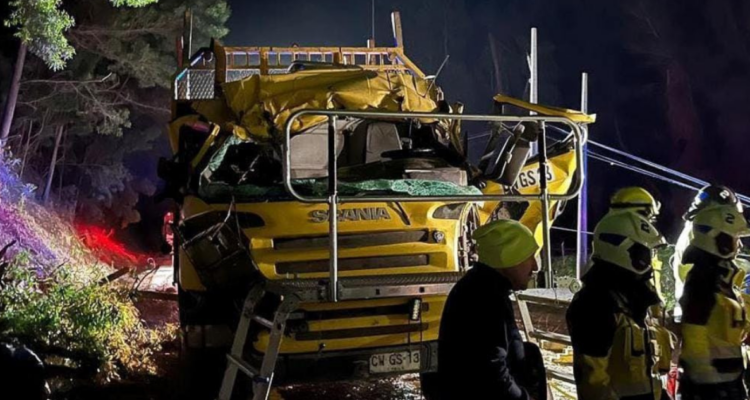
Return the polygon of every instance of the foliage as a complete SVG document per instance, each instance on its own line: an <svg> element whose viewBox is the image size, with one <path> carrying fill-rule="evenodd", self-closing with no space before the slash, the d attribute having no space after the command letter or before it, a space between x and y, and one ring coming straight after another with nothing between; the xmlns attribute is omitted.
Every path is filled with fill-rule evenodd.
<svg viewBox="0 0 750 400"><path fill-rule="evenodd" d="M675 281L670 262L671 258L674 253L674 246L668 246L657 250L657 259L661 266L660 282L662 298L665 304L665 309L670 310L674 308L675 304ZM575 257L571 252L571 255L562 256L553 258L552 263L553 272L555 277L575 277Z"/></svg>
<svg viewBox="0 0 750 400"><path fill-rule="evenodd" d="M6 27L18 28L16 36L29 46L30 51L39 57L53 70L61 70L67 61L73 57L75 51L64 35L75 23L73 18L61 8L62 0L15 0L11 4L13 11L5 23Z"/></svg>
<svg viewBox="0 0 750 400"><path fill-rule="evenodd" d="M143 7L154 3L159 0L108 0L116 7L126 6L131 7Z"/></svg>
<svg viewBox="0 0 750 400"><path fill-rule="evenodd" d="M51 198L76 213L75 217L88 222L112 222L115 226L135 222L141 219L135 207L141 195L152 195L156 187L145 179L155 178L155 161L159 155L152 150L165 138L161 129L170 117L170 95L171 77L176 69L174 39L181 33L184 11L189 6L193 11L195 47L207 45L210 37L220 38L227 34L226 23L230 13L226 1L200 0L83 0L63 2L65 9L77 23L66 35L76 52L62 71L52 72L36 58L28 58L20 91L14 134L22 138L11 142L14 152L28 155L23 177L39 186L45 185L55 144L55 131L58 126L65 126L54 175ZM141 167L136 175L127 163L135 157L149 158L150 170Z"/></svg>
<svg viewBox="0 0 750 400"><path fill-rule="evenodd" d="M162 330L150 330L145 327L125 288L98 284L98 280L102 278L101 270L79 265L74 266L64 265L47 276L34 272L29 254L20 254L13 259L3 278L0 293L0 338L19 340L43 353L61 351L66 355L81 360L94 362L101 374L99 378L105 380L115 379L122 374L155 373L154 354L161 349L159 344L174 333L174 327L170 326Z"/></svg>
<svg viewBox="0 0 750 400"><path fill-rule="evenodd" d="M555 257L552 260L552 265L553 275L556 277L575 277L576 273L576 258L573 252L570 253L572 254L563 256Z"/></svg>
<svg viewBox="0 0 750 400"><path fill-rule="evenodd" d="M146 8L115 10L101 3L93 3L89 0L75 12L83 16L79 18L80 26L71 32L71 40L77 48L87 53L87 57L94 59L97 67L134 79L140 88L162 87L169 88L171 84L170 79L176 68L174 40L182 31L183 16L186 8L191 8L193 15L195 48L207 45L210 38L220 39L228 33L225 25L230 13L226 1L196 0L162 0L157 4ZM97 9L96 18L84 17L91 7Z"/></svg>
<svg viewBox="0 0 750 400"><path fill-rule="evenodd" d="M20 164L20 160L11 156L8 152L0 152L0 198L22 205L26 200L32 196L36 186L23 182L18 173L18 169Z"/></svg>
<svg viewBox="0 0 750 400"><path fill-rule="evenodd" d="M662 299L665 305L665 310L673 310L676 304L675 293L675 279L671 264L671 259L675 251L674 246L670 245L657 250L657 258L661 265L661 273L660 277L661 293Z"/></svg>
<svg viewBox="0 0 750 400"><path fill-rule="evenodd" d="M76 24L74 18L62 8L62 0L16 0L10 3L13 10L10 16L5 22L5 26L18 29L16 36L29 46L31 52L43 60L51 69L56 71L64 68L66 64L75 54L75 50L64 34ZM110 0L111 4L117 7L125 6L130 7L142 7L154 3L159 0Z"/></svg>
<svg viewBox="0 0 750 400"><path fill-rule="evenodd" d="M78 198L78 209L77 218L84 222L110 226L123 226L140 221L140 215L135 208L141 195L150 196L156 192L156 186L148 180L134 175L126 165L128 158L135 154L137 158L141 158L163 134L158 126L148 127L139 127L138 134L126 135L122 138L97 136L86 147L81 156L87 165L76 168L76 174L79 178L72 193Z"/></svg>
<svg viewBox="0 0 750 400"><path fill-rule="evenodd" d="M19 247L25 250L34 259L35 267L38 271L43 271L64 262L71 262L79 264L93 264L96 260L79 242L75 231L64 221L59 216L30 199L35 188L31 185L23 182L16 172L18 161L12 158L8 152L4 152L0 161L0 228L0 247L15 240L19 244L10 248L8 255L15 255Z"/></svg>

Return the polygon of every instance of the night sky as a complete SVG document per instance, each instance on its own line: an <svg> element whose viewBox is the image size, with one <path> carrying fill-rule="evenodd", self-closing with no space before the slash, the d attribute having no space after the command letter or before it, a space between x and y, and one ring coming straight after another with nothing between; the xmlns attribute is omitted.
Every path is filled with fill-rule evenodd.
<svg viewBox="0 0 750 400"><path fill-rule="evenodd" d="M433 74L448 53L449 61L438 81L450 102L461 101L467 105L467 113L489 113L492 95L498 91L527 99L528 69L526 65L530 27L539 27L540 59L540 102L577 109L580 105L580 75L584 70L590 74L590 111L598 114L598 122L590 128L592 139L703 179L726 184L742 193L750 194L750 180L745 177L750 161L745 155L750 143L746 130L750 119L750 32L745 21L750 20L750 5L742 1L705 2L696 0L624 1L579 0L563 2L536 0L414 0L410 1L376 0L375 28L376 44L391 45L390 11L401 11L406 52L427 74ZM364 46L371 33L371 0L263 1L231 1L233 15L229 22L230 33L224 42L235 45L339 45ZM679 218L694 195L692 191L669 185L592 160L590 164L590 217L593 223L606 209L606 201L613 191L627 185L643 185L665 202L660 225L672 239L680 228ZM494 42L501 72L496 75L489 43ZM484 147L481 139L472 141L472 158ZM561 222L571 227L572 206Z"/></svg>
<svg viewBox="0 0 750 400"><path fill-rule="evenodd" d="M401 11L407 55L429 74L434 74L447 55L451 56L438 81L450 102L461 101L467 105L466 113L488 113L492 108L492 96L499 92L527 99L528 70L525 57L532 25L540 29L540 102L577 109L580 103L580 73L590 73L590 110L598 115L598 122L592 126L590 138L703 179L725 184L744 194L750 194L750 180L745 176L750 168L748 125L750 121L750 2L739 0L707 2L703 0L619 1L585 0L558 1L542 0L376 0L375 28L377 45L391 45L390 11ZM364 46L371 33L371 0L230 0L232 11L226 43L236 45L333 45ZM680 228L679 218L692 198L693 192L591 160L589 177L590 229L605 210L608 197L619 187L639 184L654 192L665 204L659 225L671 240ZM9 30L0 27L0 58L0 89L6 90L9 62L15 58L16 41L9 38ZM477 157L484 145L483 140L472 140L472 157ZM573 206L568 208L560 223L571 228ZM149 202L144 202L144 212L148 219L159 217ZM573 240L562 233L554 233L555 241ZM497 70L493 64L491 42L499 61ZM472 126L469 131L476 134L487 128ZM7 4L0 4L0 14L5 15ZM154 167L143 173L153 176Z"/></svg>

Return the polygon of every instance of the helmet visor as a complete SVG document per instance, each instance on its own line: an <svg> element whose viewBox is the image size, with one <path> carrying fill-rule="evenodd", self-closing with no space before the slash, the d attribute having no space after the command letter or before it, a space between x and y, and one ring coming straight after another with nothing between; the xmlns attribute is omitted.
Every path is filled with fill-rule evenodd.
<svg viewBox="0 0 750 400"><path fill-rule="evenodd" d="M628 250L632 264L633 269L639 273L643 273L647 272L652 269L652 261L655 255L655 250L650 249L644 245L639 243L633 243Z"/></svg>
<svg viewBox="0 0 750 400"><path fill-rule="evenodd" d="M724 232L720 232L715 238L717 249L719 253L723 256L730 256L735 254L739 251L741 244L738 238L736 238Z"/></svg>

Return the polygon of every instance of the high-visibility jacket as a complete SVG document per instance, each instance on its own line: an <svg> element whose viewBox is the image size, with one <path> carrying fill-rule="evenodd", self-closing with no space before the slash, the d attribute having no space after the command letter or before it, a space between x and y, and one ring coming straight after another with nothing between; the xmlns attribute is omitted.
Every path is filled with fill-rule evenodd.
<svg viewBox="0 0 750 400"><path fill-rule="evenodd" d="M684 370L683 378L697 385L706 385L730 383L739 380L745 368L745 361L742 348L742 342L748 330L748 320L742 293L736 284L741 271L730 261L724 261L704 253L699 255L688 274L683 294L680 300L683 312L682 334L683 338L680 362Z"/></svg>
<svg viewBox="0 0 750 400"><path fill-rule="evenodd" d="M661 396L661 383L659 379L658 366L661 351L653 331L647 323L647 308L659 302L657 294L645 284L637 282L622 269L608 263L595 262L590 271L583 277L584 286L575 296L568 310L567 320L574 351L574 370L579 400L612 400L629 399L658 400Z"/></svg>

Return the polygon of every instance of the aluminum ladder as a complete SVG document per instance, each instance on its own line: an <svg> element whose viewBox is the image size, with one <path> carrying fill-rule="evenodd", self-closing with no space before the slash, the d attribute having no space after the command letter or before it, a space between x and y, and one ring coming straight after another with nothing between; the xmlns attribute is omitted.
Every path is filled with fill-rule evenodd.
<svg viewBox="0 0 750 400"><path fill-rule="evenodd" d="M274 313L274 317L272 321L262 317L256 313L257 306L268 291L262 284L252 288L245 300L239 324L236 332L231 351L227 356L228 363L220 390L219 400L230 400L236 386L238 372L242 372L252 380L252 400L266 400L269 395L274 376L274 372L288 317L297 308L299 301L295 295L278 295L280 299L280 304ZM251 324L256 323L270 330L269 344L264 355L263 360L259 369L244 360L243 355L250 331Z"/></svg>

